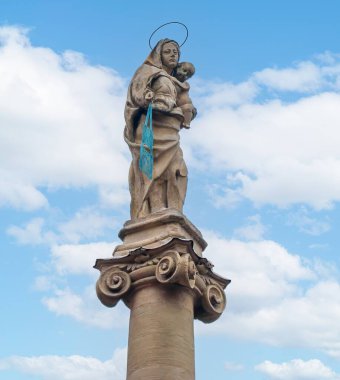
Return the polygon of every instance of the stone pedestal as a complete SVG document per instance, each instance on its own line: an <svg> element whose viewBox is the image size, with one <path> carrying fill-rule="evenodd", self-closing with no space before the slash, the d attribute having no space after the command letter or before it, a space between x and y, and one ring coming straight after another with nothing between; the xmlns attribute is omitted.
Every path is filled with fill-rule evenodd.
<svg viewBox="0 0 340 380"><path fill-rule="evenodd" d="M206 248L207 244L199 230L180 212L174 209L168 209L151 214L146 218L135 221L127 221L122 229L119 233L119 236L124 243L116 247L113 254L115 257L127 255L129 252L141 247L146 248L153 248L161 246L167 243L173 238L179 238L192 241L193 247L195 252L198 256L202 256L202 252Z"/></svg>
<svg viewBox="0 0 340 380"><path fill-rule="evenodd" d="M103 304L109 307L115 306L120 299L131 309L129 334L127 380L194 380L194 346L193 319L195 318L207 323L215 321L222 313L226 305L224 290L230 281L219 276L212 271L213 264L201 256L206 244L197 228L192 224L178 211L168 209L141 220L127 222L119 235L123 240L123 245L117 246L111 259L98 259L95 266L101 272L96 288L98 297Z"/></svg>

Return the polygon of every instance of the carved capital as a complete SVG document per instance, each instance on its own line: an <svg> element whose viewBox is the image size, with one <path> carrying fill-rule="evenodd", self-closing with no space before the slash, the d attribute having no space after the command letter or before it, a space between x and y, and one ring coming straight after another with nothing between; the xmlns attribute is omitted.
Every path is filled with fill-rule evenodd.
<svg viewBox="0 0 340 380"><path fill-rule="evenodd" d="M140 249L130 252L127 256L108 259L98 260L95 267L102 272L96 286L98 297L103 304L112 308L121 298L129 307L128 297L141 286L157 284L164 286L176 285L184 287L191 292L194 302L194 314L196 318L206 323L214 322L224 311L226 304L224 289L230 281L223 278L212 272L213 265L206 259L196 255L192 248L192 242L175 238L163 246L152 249Z"/></svg>
<svg viewBox="0 0 340 380"><path fill-rule="evenodd" d="M157 265L155 273L156 277L159 282L163 284L172 283L182 285L193 289L195 285L195 281L197 270L195 265L189 254L184 254L181 256L178 252L174 251L169 251L165 256L161 258Z"/></svg>

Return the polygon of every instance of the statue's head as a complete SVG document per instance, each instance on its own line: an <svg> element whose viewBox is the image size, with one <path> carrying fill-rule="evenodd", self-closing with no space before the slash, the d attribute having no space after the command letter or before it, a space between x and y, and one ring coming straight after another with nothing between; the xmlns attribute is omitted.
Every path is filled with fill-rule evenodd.
<svg viewBox="0 0 340 380"><path fill-rule="evenodd" d="M151 52L147 58L144 63L147 64L162 68L170 74L174 69L177 65L179 60L180 54L180 48L177 42L173 40L167 39L163 39L158 42Z"/></svg>
<svg viewBox="0 0 340 380"><path fill-rule="evenodd" d="M169 73L170 73L174 70L178 63L179 57L179 48L178 44L174 41L169 41L162 44L161 53L161 59L163 68Z"/></svg>

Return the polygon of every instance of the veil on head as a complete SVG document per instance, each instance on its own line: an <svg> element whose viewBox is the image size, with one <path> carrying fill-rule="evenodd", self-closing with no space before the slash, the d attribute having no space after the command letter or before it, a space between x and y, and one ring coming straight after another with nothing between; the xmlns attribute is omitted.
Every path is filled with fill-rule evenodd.
<svg viewBox="0 0 340 380"><path fill-rule="evenodd" d="M167 38L159 41L156 45L152 50L144 62L144 64L145 64L158 67L158 68L162 69L162 62L161 55L162 49L164 44L169 43L174 43L178 48L178 55L180 58L180 47L178 43L174 40L168 39Z"/></svg>

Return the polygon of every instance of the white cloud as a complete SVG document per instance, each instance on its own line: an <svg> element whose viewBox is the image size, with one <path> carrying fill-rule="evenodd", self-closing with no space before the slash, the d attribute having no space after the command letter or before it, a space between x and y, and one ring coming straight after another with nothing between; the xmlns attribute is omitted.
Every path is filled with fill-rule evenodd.
<svg viewBox="0 0 340 380"><path fill-rule="evenodd" d="M87 207L77 211L70 219L60 222L53 220L54 224L54 231L48 228L44 219L42 218L34 218L30 220L25 224L21 226L12 225L7 228L6 233L16 239L19 244L33 244L31 245L46 244L55 245L58 243L78 243L81 241L86 241L103 236L106 231L111 230L115 227L115 222L112 217L105 216L92 207Z"/></svg>
<svg viewBox="0 0 340 380"><path fill-rule="evenodd" d="M305 262L299 256L291 254L278 244L271 241L246 242L222 239L213 234L205 233L209 243L206 255L216 266L217 272L232 280L231 285L227 288L228 306L226 312L219 320L212 325L206 326L197 326L199 331L207 333L224 333L239 339L256 341L275 346L284 346L307 347L321 350L332 356L340 357L340 285L332 268L317 262Z"/></svg>
<svg viewBox="0 0 340 380"><path fill-rule="evenodd" d="M11 207L18 208L22 209L26 211L30 211L38 208L45 207L48 205L47 199L40 191L30 184L22 182L20 178L14 178L7 173L3 171L0 166L0 176L2 177L0 180L0 206L6 205L10 205Z"/></svg>
<svg viewBox="0 0 340 380"><path fill-rule="evenodd" d="M26 357L22 356L16 356L0 359L0 370L8 370L17 371L46 380L92 380L99 377L102 380L125 380L127 349L116 349L111 359L103 361L93 357L86 357L78 355L67 356L59 356L55 355Z"/></svg>
<svg viewBox="0 0 340 380"><path fill-rule="evenodd" d="M47 309L58 316L65 316L73 319L78 322L106 329L126 326L128 319L128 313L122 305L117 306L113 309L109 309L101 304L96 295L94 280L99 277L99 271L93 268L97 258L107 258L112 257L112 253L115 243L97 242L98 243L78 244L71 244L53 245L51 248L51 259L49 267L46 273L37 277L34 286L35 290L42 291L48 293L42 299L43 304L47 307ZM82 290L74 291L75 277L84 276L93 278L91 283Z"/></svg>
<svg viewBox="0 0 340 380"><path fill-rule="evenodd" d="M322 234L326 232L331 228L329 222L325 220L321 220L321 217L315 218L310 216L308 210L302 206L297 212L293 212L288 215L287 225L292 225L298 227L299 230L310 235L317 236Z"/></svg>
<svg viewBox="0 0 340 380"><path fill-rule="evenodd" d="M100 303L96 295L94 284L85 288L84 293L78 294L69 289L55 290L54 295L43 298L43 304L52 312L59 316L65 316L70 317L75 320L82 323L106 329L121 327L127 327L128 321L128 313L125 307L121 305L117 306L113 309L105 307Z"/></svg>
<svg viewBox="0 0 340 380"><path fill-rule="evenodd" d="M339 89L340 70L340 66L339 62L340 58L340 54L333 54L329 52L327 52L315 56L315 62L311 61L304 61L295 63L291 67L281 68L266 68L252 75L251 80L272 90L279 91L289 91L299 93L305 93L319 91Z"/></svg>
<svg viewBox="0 0 340 380"><path fill-rule="evenodd" d="M269 69L257 74L242 84L249 86L250 81L255 89L252 96L242 98L238 105L225 103L219 89L223 84L217 86L211 85L211 93L207 89L203 95L197 92L198 103L203 102L204 106L199 110L198 117L193 123L190 133L182 133L185 149L188 145L190 163L200 169L212 171L219 177L214 186L213 196L217 204L230 206L243 199L249 199L257 205L270 204L282 207L300 203L309 205L316 209L332 208L333 203L340 200L340 156L338 147L340 143L340 115L338 111L340 107L340 95L338 91L340 80L340 58L335 56L332 65L324 66L320 63L306 62L285 70ZM291 86L292 94L288 103L278 99L269 91L273 86L278 90L284 86ZM271 83L264 73L270 73L276 82ZM237 90L226 84L228 90L237 94ZM304 92L314 87L313 94ZM287 76L294 76L295 80L288 80ZM258 81L262 77L261 87ZM202 169L202 162L206 163Z"/></svg>
<svg viewBox="0 0 340 380"><path fill-rule="evenodd" d="M309 61L299 63L297 66L292 68L278 69L267 68L254 74L254 78L258 83L268 87L283 91L293 91L304 92L318 89L322 84L322 75L321 68Z"/></svg>
<svg viewBox="0 0 340 380"><path fill-rule="evenodd" d="M111 258L115 242L96 242L84 244L58 244L58 241L77 241L81 239L93 238L101 234L104 229L113 225L111 218L105 217L95 212L90 207L79 211L68 221L57 225L58 234L45 229L43 218L35 218L22 227L12 226L7 229L8 234L15 237L20 244L40 244L44 243L50 245L50 260L46 263L32 286L34 290L45 292L42 302L49 310L57 315L69 317L79 322L103 328L122 327L128 319L119 306L112 310L104 307L96 297L95 286L93 282L81 292L72 290L79 278L74 281L75 276L90 276L93 280L99 277L99 271L93 268L97 258Z"/></svg>
<svg viewBox="0 0 340 380"><path fill-rule="evenodd" d="M231 286L226 289L229 296L230 308L237 313L243 313L247 311L253 312L260 309L277 302L290 295L296 294L298 281L308 281L316 277L311 268L305 266L299 256L290 254L287 250L278 244L272 241L256 241L246 242L234 239L228 240L219 237L213 233L206 231L205 237L209 243L205 256L214 263L219 273L232 280Z"/></svg>
<svg viewBox="0 0 340 380"><path fill-rule="evenodd" d="M41 276L36 277L34 283L32 287L34 290L42 292L46 292L54 289L55 291L55 285L50 276L43 275L39 275Z"/></svg>
<svg viewBox="0 0 340 380"><path fill-rule="evenodd" d="M320 380L324 379L335 380L340 379L340 376L333 371L329 368L324 365L320 360L314 359L306 361L299 359L295 359L288 362L277 364L270 361L266 361L256 366L255 369L267 375L270 379L277 380Z"/></svg>
<svg viewBox="0 0 340 380"><path fill-rule="evenodd" d="M22 245L29 244L36 245L46 243L51 243L55 242L57 237L53 232L49 231L43 231L44 222L44 218L34 218L27 223L27 224L22 227L20 227L13 225L6 229L7 234L15 238L19 244L24 244Z"/></svg>
<svg viewBox="0 0 340 380"><path fill-rule="evenodd" d="M112 257L112 253L115 246L115 243L100 242L95 243L81 244L72 244L54 245L51 249L51 258L53 266L59 275L74 274L80 275L85 274L89 275L98 274L97 270L93 269L93 267L97 258L107 258Z"/></svg>
<svg viewBox="0 0 340 380"><path fill-rule="evenodd" d="M122 132L124 125L123 114L126 86L125 81L115 72L106 68L88 64L81 54L74 52L56 53L50 49L32 46L24 30L16 27L0 27L0 75L2 79L0 85L0 159L1 164L0 204L8 204L14 207L32 209L47 205L47 200L41 189L47 188L96 186L99 190L104 189L106 193L116 191L118 201L126 192L126 176L129 161L128 154L122 136Z"/></svg>
<svg viewBox="0 0 340 380"><path fill-rule="evenodd" d="M42 272L35 280L33 287L36 291L40 291L46 293L41 302L47 307L47 309L58 316L63 316L71 318L78 322L106 329L115 328L126 327L128 319L128 313L126 309L123 305L116 306L113 310L102 305L96 296L95 285L95 281L99 276L99 271L93 268L97 258L108 258L112 257L112 253L115 243L97 242L98 243L78 244L70 244L52 245L50 261L45 267ZM87 283L90 275L90 284L79 289L79 283L81 276Z"/></svg>
<svg viewBox="0 0 340 380"><path fill-rule="evenodd" d="M101 201L105 206L114 207L123 206L129 204L130 200L130 194L126 191L121 191L121 189L117 186L111 186L107 185L109 186L101 186L99 190L99 193Z"/></svg>
<svg viewBox="0 0 340 380"><path fill-rule="evenodd" d="M253 81L243 82L239 84L225 83L218 83L200 80L199 78L195 78L192 82L192 90L195 94L199 103L198 105L200 110L205 110L211 107L214 108L219 108L229 106L235 106L246 103L253 100L256 96L258 91L257 85Z"/></svg>
<svg viewBox="0 0 340 380"><path fill-rule="evenodd" d="M283 296L281 300L276 300L269 305L262 305L256 309L250 310L245 309L238 312L231 311L230 315L220 324L219 328L229 334L240 338L253 340L275 346L292 346L303 348L307 347L321 350L330 355L336 357L340 357L340 324L339 320L340 316L340 284L330 280L329 282L321 282L311 287L304 293L300 287L300 295L298 290L294 296Z"/></svg>
<svg viewBox="0 0 340 380"><path fill-rule="evenodd" d="M86 208L78 211L70 220L59 225L57 229L61 232L62 241L66 241L74 243L78 243L80 240L87 239L93 239L101 236L106 229L113 228L115 224L112 218L102 215L96 211L90 208Z"/></svg>
<svg viewBox="0 0 340 380"><path fill-rule="evenodd" d="M266 230L266 227L262 224L260 215L257 214L247 218L247 224L234 230L234 235L237 237L252 241L261 240Z"/></svg>
<svg viewBox="0 0 340 380"><path fill-rule="evenodd" d="M79 322L103 328L120 327L128 320L127 316L122 317L122 311L119 307L112 311L103 306L97 298L93 281L99 277L99 271L93 268L97 258L111 258L116 242L96 242L84 244L58 244L58 241L76 241L81 238L95 237L101 234L102 230L112 225L112 219L100 215L87 208L79 211L72 219L65 223L57 224L58 233L54 233L46 229L42 218L35 218L22 227L12 226L7 229L8 234L15 237L20 244L48 244L50 248L50 258L45 264L39 263L41 273L36 278L32 288L37 291L45 292L42 302L50 311L56 314L70 317ZM86 279L91 278L91 285L77 292L72 289L79 286L79 275Z"/></svg>

